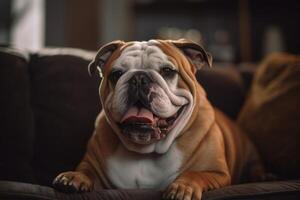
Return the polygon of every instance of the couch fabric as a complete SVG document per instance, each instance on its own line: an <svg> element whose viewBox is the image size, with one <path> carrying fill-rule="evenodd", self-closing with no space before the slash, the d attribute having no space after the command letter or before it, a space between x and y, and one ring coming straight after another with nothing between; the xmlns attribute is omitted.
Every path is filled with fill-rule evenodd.
<svg viewBox="0 0 300 200"><path fill-rule="evenodd" d="M98 94L98 89L99 77L89 77L86 67L94 54L85 52L66 49L62 50L45 50L32 55L28 68L30 76L31 101L35 124L35 136L33 166L38 183L46 185L50 185L54 177L61 171L73 169L82 157L85 150L85 144L93 132L94 120L100 110L100 104Z"/></svg>
<svg viewBox="0 0 300 200"><path fill-rule="evenodd" d="M34 127L33 112L30 105L30 79L27 68L29 60L29 55L12 49L1 49L0 54L0 103L0 172L1 179L18 181L33 182L34 178L33 172L30 163L33 157L34 131Z"/></svg>
<svg viewBox="0 0 300 200"><path fill-rule="evenodd" d="M84 154L87 141L93 131L94 121L101 108L98 93L98 88L100 80L98 76L90 77L87 72L87 66L95 53L76 49L47 49L34 53L5 48L0 48L0 87L1 91L0 132L0 199L160 199L160 191L144 190L107 190L95 191L91 193L66 195L50 188L53 178L60 172L74 169ZM213 69L202 70L197 73L197 78L206 90L208 97L213 104L235 120L244 101L253 73L248 71L240 71L234 67L218 67ZM211 191L204 194L204 199L266 199L279 196L291 199L299 196L300 187L298 181L288 182L257 183L232 186Z"/></svg>
<svg viewBox="0 0 300 200"><path fill-rule="evenodd" d="M38 185L34 185L26 183L20 183L5 181L0 181L0 196L1 200L21 199L40 200L47 200L51 199L64 200L132 200L157 200L161 199L162 191L152 190L101 190L87 193L75 194L68 194L59 192L49 187ZM300 180L296 181L285 181L243 184L225 187L223 188L210 191L203 193L202 200L227 200L231 199L256 200L283 200L298 200L300 193Z"/></svg>

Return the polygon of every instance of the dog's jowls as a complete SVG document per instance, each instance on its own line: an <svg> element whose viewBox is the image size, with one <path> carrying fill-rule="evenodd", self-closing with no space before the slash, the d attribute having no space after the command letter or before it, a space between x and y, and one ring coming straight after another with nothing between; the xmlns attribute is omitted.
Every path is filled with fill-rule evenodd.
<svg viewBox="0 0 300 200"><path fill-rule="evenodd" d="M247 173L258 176L262 171L258 158L252 146L235 125L221 113L211 106L202 87L198 83L195 77L195 72L205 64L211 66L212 62L211 56L199 45L184 39L174 41L168 40L153 40L142 42L132 42L114 41L102 47L89 67L90 73L95 73L98 67L102 72L103 76L99 91L103 109L96 121L94 134L89 141L86 153L75 171L62 173L55 178L54 185L58 188L66 191L89 191L95 188L150 188L164 190L164 199L201 199L202 192L221 187L240 181Z"/></svg>

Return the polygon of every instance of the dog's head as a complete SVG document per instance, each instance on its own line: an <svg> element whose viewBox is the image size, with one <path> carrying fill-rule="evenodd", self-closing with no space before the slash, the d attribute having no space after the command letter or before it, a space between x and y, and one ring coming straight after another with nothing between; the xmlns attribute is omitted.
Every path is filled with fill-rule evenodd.
<svg viewBox="0 0 300 200"><path fill-rule="evenodd" d="M175 40L152 40L145 42L132 42L114 41L100 48L95 58L89 66L89 73L94 74L97 68L103 75L102 81L100 87L100 96L107 119L114 131L118 136L124 145L130 150L142 153L148 153L152 152L163 153L167 151L176 137L178 137L191 119L195 106L199 103L198 92L205 92L197 87L198 84L194 74L197 70L205 64L211 65L212 60L210 55L199 45L185 39Z"/></svg>

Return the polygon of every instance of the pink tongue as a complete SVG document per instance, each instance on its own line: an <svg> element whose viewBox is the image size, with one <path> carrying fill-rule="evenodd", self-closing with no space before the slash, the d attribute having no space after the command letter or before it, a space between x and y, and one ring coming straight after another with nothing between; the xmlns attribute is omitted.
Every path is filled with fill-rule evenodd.
<svg viewBox="0 0 300 200"><path fill-rule="evenodd" d="M121 123L126 122L134 122L151 123L151 125L154 121L153 113L147 109L143 108L131 107L125 114L121 120Z"/></svg>

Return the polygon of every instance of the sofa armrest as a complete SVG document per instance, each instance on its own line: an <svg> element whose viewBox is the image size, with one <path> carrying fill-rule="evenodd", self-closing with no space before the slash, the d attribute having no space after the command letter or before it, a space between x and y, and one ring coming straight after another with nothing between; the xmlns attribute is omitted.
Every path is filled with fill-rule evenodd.
<svg viewBox="0 0 300 200"><path fill-rule="evenodd" d="M63 200L95 200L151 200L155 199L157 200L161 199L161 192L153 190L101 190L88 193L74 194L67 194L59 192L49 187L25 183L4 181L0 181L0 199L3 200L13 199L17 200L21 199L42 200L48 200L52 199ZM239 199L249 199L253 200L268 199L300 199L300 180L296 180L294 181L285 181L269 182L257 183L234 185L210 191L203 194L203 200L216 200Z"/></svg>
<svg viewBox="0 0 300 200"><path fill-rule="evenodd" d="M26 183L6 181L0 181L0 199L3 200L12 200L10 199L19 200L27 199L34 200L78 200L149 200L160 199L162 193L158 191L148 190L103 190L95 191L87 193L73 194L62 193L51 188L50 187L37 185Z"/></svg>
<svg viewBox="0 0 300 200"><path fill-rule="evenodd" d="M55 199L56 198L55 191L52 189L48 187L41 186L27 183L8 181L0 181L0 199L6 200L11 199L15 199L17 200L22 199L43 200Z"/></svg>
<svg viewBox="0 0 300 200"><path fill-rule="evenodd" d="M269 182L251 183L235 185L229 186L215 190L210 191L203 194L204 200L219 200L239 199L247 200L245 199L257 200L268 199L277 200L286 199L284 200L300 199L300 180L294 180L292 181L275 181Z"/></svg>

